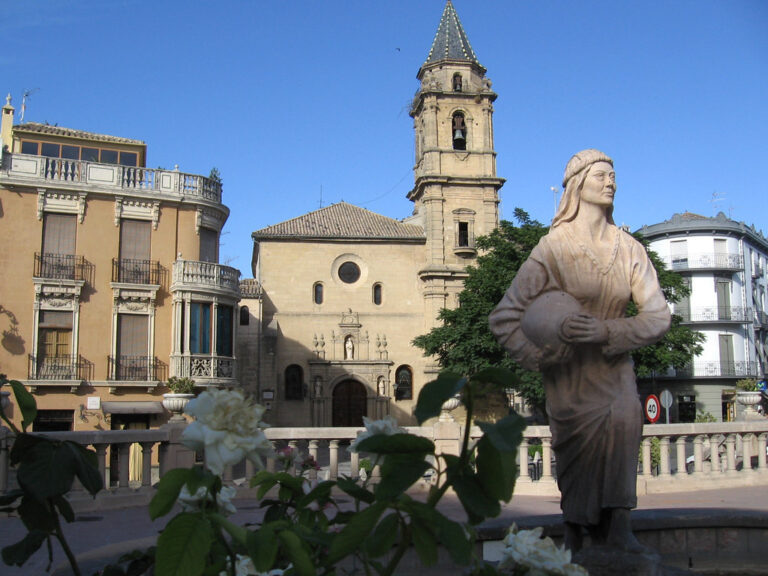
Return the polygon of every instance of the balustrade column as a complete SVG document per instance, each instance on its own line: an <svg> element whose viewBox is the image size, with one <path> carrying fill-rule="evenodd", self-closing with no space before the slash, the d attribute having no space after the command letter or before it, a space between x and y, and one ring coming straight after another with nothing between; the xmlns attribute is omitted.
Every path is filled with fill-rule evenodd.
<svg viewBox="0 0 768 576"><path fill-rule="evenodd" d="M274 458L268 458L267 461L266 466L266 470L271 473L275 472L276 463L276 459ZM273 453L276 452L276 444L275 442L271 442L272 448Z"/></svg>
<svg viewBox="0 0 768 576"><path fill-rule="evenodd" d="M651 439L647 437L642 439L642 475L647 478L651 477L652 473L651 448Z"/></svg>
<svg viewBox="0 0 768 576"><path fill-rule="evenodd" d="M245 459L245 472L246 486L250 484L248 484L255 474L255 464L249 459Z"/></svg>
<svg viewBox="0 0 768 576"><path fill-rule="evenodd" d="M224 467L222 474L222 478L223 484L227 485L231 485L233 480L233 465L228 465Z"/></svg>
<svg viewBox="0 0 768 576"><path fill-rule="evenodd" d="M710 438L710 453L711 469L712 473L720 473L721 469L720 463L719 448L719 444L718 439L716 435L712 435Z"/></svg>
<svg viewBox="0 0 768 576"><path fill-rule="evenodd" d="M330 440L329 445L329 454L330 458L329 467L329 480L336 480L338 477L338 460L339 444L339 440Z"/></svg>
<svg viewBox="0 0 768 576"><path fill-rule="evenodd" d="M743 462L742 473L752 473L751 457L752 459L752 443L755 436L751 434L747 434L742 437L742 452Z"/></svg>
<svg viewBox="0 0 768 576"><path fill-rule="evenodd" d="M552 481L552 473L551 460L552 456L551 437L544 437L542 440L542 481Z"/></svg>
<svg viewBox="0 0 768 576"><path fill-rule="evenodd" d="M297 465L296 460L296 456L298 453L298 440L289 440L288 444L291 461L290 466L291 471L296 475L299 475L301 472L299 465Z"/></svg>
<svg viewBox="0 0 768 576"><path fill-rule="evenodd" d="M726 473L730 475L736 473L736 434L729 434L726 439L727 467Z"/></svg>
<svg viewBox="0 0 768 576"><path fill-rule="evenodd" d="M659 474L663 477L670 477L670 436L663 436L660 440L660 469Z"/></svg>
<svg viewBox="0 0 768 576"><path fill-rule="evenodd" d="M116 447L118 451L118 468L119 472L118 479L118 487L124 489L129 487L130 455L130 443L120 443L118 444L113 444L113 449Z"/></svg>
<svg viewBox="0 0 768 576"><path fill-rule="evenodd" d="M766 452L768 445L768 433L763 433L758 436L758 441L757 468L758 472L763 473L768 472L768 464L766 461Z"/></svg>
<svg viewBox="0 0 768 576"><path fill-rule="evenodd" d="M687 436L679 436L675 442L676 448L677 470L677 474L687 474L686 457L686 444Z"/></svg>
<svg viewBox="0 0 768 576"><path fill-rule="evenodd" d="M530 480L528 465L528 447L529 443L527 438L523 438L518 451L519 463L519 477L517 481L530 482Z"/></svg>
<svg viewBox="0 0 768 576"><path fill-rule="evenodd" d="M694 475L701 475L703 472L703 443L704 437L701 435L697 435L694 439Z"/></svg>
<svg viewBox="0 0 768 576"><path fill-rule="evenodd" d="M350 454L350 477L355 478L359 476L360 465L359 464L359 453L355 452Z"/></svg>
<svg viewBox="0 0 768 576"><path fill-rule="evenodd" d="M93 446L95 450L97 458L97 462L98 470L103 482L105 487L109 487L109 480L106 474L106 455L108 444L94 444Z"/></svg>
<svg viewBox="0 0 768 576"><path fill-rule="evenodd" d="M308 444L308 448L309 456L316 465L318 461L318 456L319 440L309 440ZM310 469L309 476L310 480L317 480L317 471L314 467ZM353 456L357 456L357 454L353 454Z"/></svg>
<svg viewBox="0 0 768 576"><path fill-rule="evenodd" d="M142 482L141 480L142 487L147 487L151 486L151 467L152 449L155 442L141 442L140 444L142 452Z"/></svg>

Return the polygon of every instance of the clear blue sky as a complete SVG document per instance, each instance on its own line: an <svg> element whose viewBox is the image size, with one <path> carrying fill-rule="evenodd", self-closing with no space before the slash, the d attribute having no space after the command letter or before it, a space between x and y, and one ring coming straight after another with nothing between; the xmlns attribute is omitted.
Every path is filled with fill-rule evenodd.
<svg viewBox="0 0 768 576"><path fill-rule="evenodd" d="M1 0L0 29L4 49L0 55L0 91L12 94L18 118L23 90L34 89L24 119L147 141L149 165L206 175L217 166L224 180L224 200L232 211L222 239L221 258L250 276L251 232L342 200L397 219L410 215L413 205L404 197L413 185L413 131L407 108L419 84L414 76L428 54L445 0L340 1L130 0ZM499 96L494 109L498 175L508 180L502 190L502 217L510 218L518 205L546 224L554 212L552 186L559 187L566 160L579 149L596 146L614 157L617 174L616 220L635 229L686 210L712 217L717 210L768 232L768 2L761 0L600 1L454 0L454 4L475 51Z"/></svg>

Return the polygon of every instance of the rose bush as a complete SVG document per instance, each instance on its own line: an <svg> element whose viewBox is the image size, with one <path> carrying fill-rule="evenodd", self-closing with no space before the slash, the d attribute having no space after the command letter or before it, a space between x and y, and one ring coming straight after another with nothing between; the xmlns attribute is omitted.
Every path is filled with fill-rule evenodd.
<svg viewBox="0 0 768 576"><path fill-rule="evenodd" d="M571 563L571 551L555 545L551 538L542 538L542 527L519 531L514 524L504 540L504 548L499 566L501 570L510 572L516 576L587 576L587 570L581 566Z"/></svg>

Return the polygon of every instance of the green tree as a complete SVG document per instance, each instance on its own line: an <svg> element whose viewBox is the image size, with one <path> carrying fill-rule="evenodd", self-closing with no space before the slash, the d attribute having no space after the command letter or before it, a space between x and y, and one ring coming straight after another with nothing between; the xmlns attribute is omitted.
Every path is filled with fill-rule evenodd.
<svg viewBox="0 0 768 576"><path fill-rule="evenodd" d="M503 367L515 372L519 381L517 390L531 406L543 413L544 393L540 373L526 370L513 361L498 343L488 327L488 316L501 299L520 268L538 242L548 231L547 227L532 218L518 207L513 214L517 224L506 221L488 235L476 238L480 253L475 266L469 268L463 291L459 295L459 307L455 309L442 309L439 315L441 324L426 334L416 337L413 343L427 354L436 357L441 368L464 374L472 374L488 367ZM656 344L637 350L633 355L637 376L646 377L671 367L682 368L701 352L702 335L680 324L680 318L673 315L672 327L665 337ZM667 269L656 254L649 250L649 256L656 269L667 302L677 302L690 292L681 275ZM628 315L636 314L636 308L630 304Z"/></svg>

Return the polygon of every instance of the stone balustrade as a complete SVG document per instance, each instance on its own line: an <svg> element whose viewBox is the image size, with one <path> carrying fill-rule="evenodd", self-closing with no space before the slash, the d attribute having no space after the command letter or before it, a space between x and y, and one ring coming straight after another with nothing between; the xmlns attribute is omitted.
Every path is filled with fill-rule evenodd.
<svg viewBox="0 0 768 576"><path fill-rule="evenodd" d="M233 297L240 297L239 282L240 273L237 269L216 263L179 259L173 263L171 291L201 289L206 290L217 289Z"/></svg>
<svg viewBox="0 0 768 576"><path fill-rule="evenodd" d="M768 436L768 419L750 422L644 425L638 481L639 493L683 491L705 487L714 488L768 483L768 461L766 455ZM150 430L60 432L45 434L60 440L72 440L95 449L108 492L140 492L151 485L153 479L173 468L193 465L196 456L177 441L186 424L181 423ZM334 479L346 474L357 477L360 464L359 455L350 453L346 448L363 429L352 427L308 428L268 428L265 433L278 451L290 447L315 460L322 468L305 472L309 478ZM528 426L519 453L527 456L530 446L540 446L537 456L526 458L528 466L520 466L515 493L557 495L556 468L550 429L546 426ZM410 432L432 439L440 451L458 453L462 427L456 423L443 421L431 426L405 428ZM9 464L9 451L13 437L6 428L0 428L0 493L14 487L14 475ZM255 471L249 462L225 470L224 480L245 487ZM129 483L129 449L132 444L138 444L143 454L140 482ZM109 487L109 464L112 451L116 451L119 472L117 484ZM272 470L289 462L287 455L283 463L268 460L267 469ZM479 428L473 427L469 434L474 441L482 435Z"/></svg>

